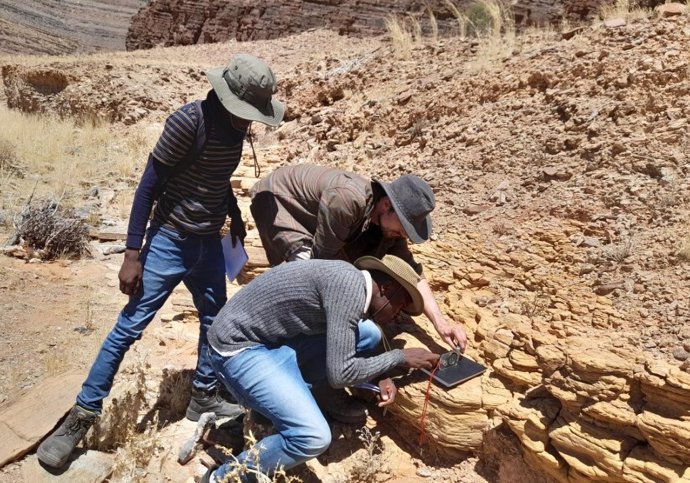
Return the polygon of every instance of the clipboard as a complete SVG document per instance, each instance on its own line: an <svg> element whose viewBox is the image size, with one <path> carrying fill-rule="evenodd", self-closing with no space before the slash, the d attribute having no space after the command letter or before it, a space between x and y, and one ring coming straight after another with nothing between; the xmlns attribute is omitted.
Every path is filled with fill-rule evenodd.
<svg viewBox="0 0 690 483"><path fill-rule="evenodd" d="M248 260L248 256L243 244L239 241L233 246L231 233L227 233L221 240L225 266L225 269L227 277L231 282L235 280Z"/></svg>
<svg viewBox="0 0 690 483"><path fill-rule="evenodd" d="M440 367L432 376L432 370L419 369L433 378L437 383L446 388L451 388L469 380L482 374L486 371L486 367L468 358L467 356L461 355L455 364L444 367Z"/></svg>

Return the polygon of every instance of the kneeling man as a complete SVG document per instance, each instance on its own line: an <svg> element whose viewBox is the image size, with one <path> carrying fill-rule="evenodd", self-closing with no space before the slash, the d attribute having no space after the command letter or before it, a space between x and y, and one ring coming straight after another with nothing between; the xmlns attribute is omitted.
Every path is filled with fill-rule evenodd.
<svg viewBox="0 0 690 483"><path fill-rule="evenodd" d="M397 349L372 356L381 336L372 321L381 324L392 322L401 310L417 316L423 312L424 300L417 288L419 277L407 263L391 254L381 259L369 256L358 259L354 265L343 261L321 260L298 261L273 268L244 287L221 309L208 333L210 360L219 378L242 405L260 413L271 421L278 432L259 441L259 469L247 451L237 457L239 463L269 476L279 467L289 469L323 453L331 443L330 428L310 391L310 385L326 380L332 387L341 388L378 378L392 368L402 365L414 368L432 368L439 356L421 348ZM381 379L378 383L381 390L381 406L392 404L397 390L390 379ZM202 482L220 481L233 470L233 462L207 472Z"/></svg>

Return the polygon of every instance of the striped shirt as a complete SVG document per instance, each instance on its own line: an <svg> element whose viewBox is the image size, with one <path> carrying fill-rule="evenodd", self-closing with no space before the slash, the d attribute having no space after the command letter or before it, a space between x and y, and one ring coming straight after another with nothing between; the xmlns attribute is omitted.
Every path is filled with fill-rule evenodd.
<svg viewBox="0 0 690 483"><path fill-rule="evenodd" d="M292 338L307 335L325 334L327 348L325 361L329 383L334 387L345 387L370 380L405 362L402 350L395 349L373 357L358 357L356 353L356 338L358 322L367 316L363 313L363 307L368 313L368 281L364 273L347 262L336 260L304 260L282 264L269 270L245 286L227 302L217 315L208 333L208 341L212 348L218 353L232 353L256 345L277 346Z"/></svg>
<svg viewBox="0 0 690 483"><path fill-rule="evenodd" d="M230 187L229 180L240 161L245 133L234 129L229 122L229 118L212 91L201 106L206 114L205 120L206 142L202 152L198 154L188 167L168 180L165 191L159 199L155 209L154 220L161 224L170 223L181 231L201 235L217 234L224 223L230 207L236 207L236 201ZM152 153L153 158L163 164L173 167L182 162L188 152L194 146L200 114L197 109L195 103L189 103L170 115L166 121L164 130Z"/></svg>

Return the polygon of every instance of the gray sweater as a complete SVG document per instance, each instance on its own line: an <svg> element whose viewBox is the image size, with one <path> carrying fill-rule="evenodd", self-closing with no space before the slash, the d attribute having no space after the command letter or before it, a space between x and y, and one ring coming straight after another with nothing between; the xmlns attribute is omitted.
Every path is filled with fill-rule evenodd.
<svg viewBox="0 0 690 483"><path fill-rule="evenodd" d="M209 344L217 351L225 353L261 344L268 345L279 345L282 340L305 335L326 334L327 345L326 364L329 383L334 387L344 387L370 380L403 363L405 359L402 351L397 349L372 357L356 357L356 326L363 317L366 295L366 279L359 269L344 261L322 260L306 260L282 264L269 270L249 283L230 299L217 315L208 333Z"/></svg>

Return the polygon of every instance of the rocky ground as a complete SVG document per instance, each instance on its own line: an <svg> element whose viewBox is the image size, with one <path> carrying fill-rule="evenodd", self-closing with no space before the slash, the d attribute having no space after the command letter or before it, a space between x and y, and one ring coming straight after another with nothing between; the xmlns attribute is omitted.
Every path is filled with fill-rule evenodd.
<svg viewBox="0 0 690 483"><path fill-rule="evenodd" d="M382 479L431 478L440 481L537 481L523 461L557 481L679 481L690 479L689 427L690 275L689 197L690 21L686 7L676 6L678 15L655 14L597 24L562 33L540 31L496 42L453 39L415 45L408 56L384 39L346 39L320 30L274 41L182 47L70 59L1 59L6 101L11 108L111 121L118 136L128 136L144 127L159 128L169 110L206 92L203 69L226 62L233 51L249 51L269 61L279 77L279 96L288 106L285 122L276 130L257 129L257 156L265 172L283 164L306 162L331 165L388 180L408 171L424 177L434 187L438 203L433 241L415 249L448 317L466 324L471 336L470 354L490 366L488 374L449 392L433 388L427 425L432 443L421 451L414 443L426 384L410 376L403 380L399 404L392 411L396 429L385 446L399 466ZM163 379L160 362L173 347L189 365L192 324L174 320L190 310L178 301L160 327L141 342L153 362L150 372ZM422 317L419 330L405 323L395 342L442 348ZM109 266L107 280L113 285L118 258L69 264L58 276L75 277L89 266ZM353 459L338 466L333 455L309 470L322 478L352 471ZM245 151L245 170L233 186L243 194L252 183L250 152ZM4 386L9 396L46 374L23 376ZM22 285L14 280L3 291L4 305L11 306ZM8 276L30 278L16 261L4 260ZM27 459L4 470L10 480L31 463ZM89 358L77 356L70 365L85 368ZM32 333L20 326L15 343ZM70 331L58 341L80 340ZM40 316L39 303L28 309ZM79 318L67 317L76 328ZM378 414L369 423L376 428Z"/></svg>

